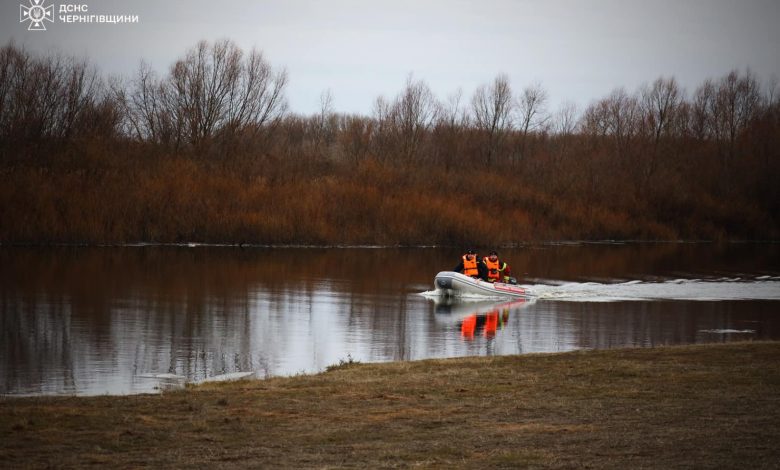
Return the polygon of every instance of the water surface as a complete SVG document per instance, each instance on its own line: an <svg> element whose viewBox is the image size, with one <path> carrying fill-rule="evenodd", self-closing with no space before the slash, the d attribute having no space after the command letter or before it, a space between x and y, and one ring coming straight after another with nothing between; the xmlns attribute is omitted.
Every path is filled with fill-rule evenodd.
<svg viewBox="0 0 780 470"><path fill-rule="evenodd" d="M555 244L501 250L520 282L531 286L540 296L535 302L442 302L419 294L431 290L434 274L457 265L458 250L426 248L410 249L358 248L341 249L287 248L190 247L0 248L0 392L4 394L88 394L153 392L160 386L155 374L177 374L194 381L224 373L252 370L260 377L316 372L345 360L372 362L480 355L565 351L577 349L728 341L742 339L780 339L780 246L773 244Z"/></svg>

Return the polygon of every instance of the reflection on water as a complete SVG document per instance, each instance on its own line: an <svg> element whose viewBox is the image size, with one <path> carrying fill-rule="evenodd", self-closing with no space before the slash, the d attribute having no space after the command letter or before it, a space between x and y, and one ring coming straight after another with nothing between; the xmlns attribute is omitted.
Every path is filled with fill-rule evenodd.
<svg viewBox="0 0 780 470"><path fill-rule="evenodd" d="M457 322L460 326L461 338L468 341L473 341L476 336L482 336L487 339L492 340L498 332L508 325L510 312L518 312L521 308L529 306L534 302L524 299L516 299L508 301L463 302L451 297L445 297L440 299L434 299L435 307L435 313L437 320L443 323Z"/></svg>
<svg viewBox="0 0 780 470"><path fill-rule="evenodd" d="M434 274L457 264L457 249L247 249L210 247L0 248L0 255L0 393L132 393L155 391L157 374L177 374L192 380L238 371L255 371L259 377L319 371L348 357L362 362L636 346L744 339L780 339L779 302L764 294L760 300L678 300L670 296L648 300L574 301L553 296L535 301L442 303L417 295L431 288ZM779 253L777 245L659 245L614 245L544 246L503 251L523 283L552 285L591 284L615 285L640 280L664 284L662 280L740 278L740 285L777 282Z"/></svg>

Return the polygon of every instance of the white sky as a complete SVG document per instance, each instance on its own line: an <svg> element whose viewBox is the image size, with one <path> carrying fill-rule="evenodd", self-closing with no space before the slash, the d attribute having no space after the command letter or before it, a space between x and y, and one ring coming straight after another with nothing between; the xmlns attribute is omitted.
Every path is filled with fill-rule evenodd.
<svg viewBox="0 0 780 470"><path fill-rule="evenodd" d="M228 2L167 0L91 0L66 3L88 5L89 14L139 15L139 24L66 24L58 20L60 0L45 0L44 5L54 5L55 23L46 23L47 31L27 31L27 24L19 24L19 0L0 0L0 44L12 40L28 49L43 52L55 50L71 55L86 56L104 72L130 76L142 58L162 73L199 40L231 39L244 49L259 48L274 66L287 68L290 80L287 95L292 111L303 113L317 112L322 91L330 88L337 111L369 113L376 96L393 97L403 86L408 74L426 81L441 100L461 87L467 100L479 84L488 83L500 72L508 75L516 93L533 82L540 82L550 95L552 106L569 100L584 106L621 85L630 91L660 76L675 76L689 92L707 78L719 77L734 69L751 68L763 82L780 75L780 1L776 0L637 0L551 1L335 0L331 1L237 0Z"/></svg>

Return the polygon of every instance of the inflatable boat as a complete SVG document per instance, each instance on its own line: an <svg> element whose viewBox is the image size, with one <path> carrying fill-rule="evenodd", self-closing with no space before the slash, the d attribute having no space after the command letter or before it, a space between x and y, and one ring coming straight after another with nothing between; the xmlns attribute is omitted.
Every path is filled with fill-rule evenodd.
<svg viewBox="0 0 780 470"><path fill-rule="evenodd" d="M468 276L455 272L449 271L444 271L437 274L434 281L436 289L444 295L449 296L477 295L493 297L506 297L530 299L535 297L532 291L519 285L502 283L498 282L494 283L472 278Z"/></svg>

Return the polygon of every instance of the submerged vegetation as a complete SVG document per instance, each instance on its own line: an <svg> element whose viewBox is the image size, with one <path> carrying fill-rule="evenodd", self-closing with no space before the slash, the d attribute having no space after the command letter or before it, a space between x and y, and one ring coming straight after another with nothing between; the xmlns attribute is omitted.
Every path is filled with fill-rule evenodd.
<svg viewBox="0 0 780 470"><path fill-rule="evenodd" d="M620 88L580 111L571 104L549 111L545 91L538 83L515 93L504 75L477 89L469 99L458 92L441 101L424 82L410 79L394 99L377 98L370 117L335 113L330 93L323 93L321 113L308 117L289 112L284 96L288 74L271 66L257 50L246 53L229 41L196 44L161 77L143 63L134 77L106 79L86 62L59 56L38 57L11 43L0 50L0 243L49 243L196 242L282 244L503 244L552 239L777 239L780 234L780 90L775 82L763 86L751 72L733 71L686 94L674 78L660 78L632 93Z"/></svg>
<svg viewBox="0 0 780 470"><path fill-rule="evenodd" d="M430 468L745 468L773 468L780 458L780 409L777 392L780 381L780 343L757 342L645 349L592 351L557 354L488 357L381 364L353 364L318 375L207 385L160 395L133 396L0 398L0 460L10 467L186 467L373 468L419 466Z"/></svg>

